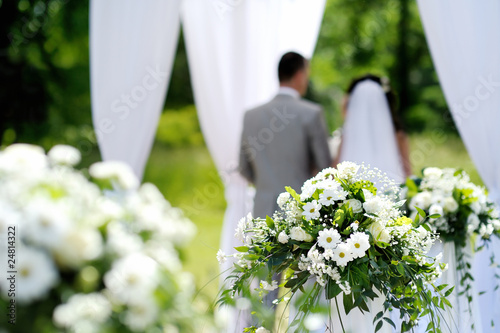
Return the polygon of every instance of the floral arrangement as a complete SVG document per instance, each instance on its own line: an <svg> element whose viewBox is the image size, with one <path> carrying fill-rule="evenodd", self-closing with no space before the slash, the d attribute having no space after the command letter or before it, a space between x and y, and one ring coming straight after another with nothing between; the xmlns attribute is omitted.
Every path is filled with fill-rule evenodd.
<svg viewBox="0 0 500 333"><path fill-rule="evenodd" d="M474 244L477 250L487 245L493 235L500 236L500 214L495 204L489 201L486 189L471 182L469 176L465 171L448 168L444 169L429 167L422 170L422 178L408 179L403 189L403 195L407 200L407 216L414 216L421 212L430 215L427 224L429 229L437 233L442 241L454 243L457 272L460 283L457 289L457 297L465 297L470 305L474 297L472 290L473 277L471 271L471 254L467 248ZM495 263L495 258L491 257L491 262ZM496 269L497 265L492 265L492 269ZM472 310L470 306L469 311L472 315ZM472 244L467 242L472 239Z"/></svg>
<svg viewBox="0 0 500 333"><path fill-rule="evenodd" d="M488 240L494 234L500 232L500 214L495 204L488 200L486 189L472 183L468 174L464 171L449 168L445 169L431 167L422 170L423 178L408 179L405 186L404 195L407 199L408 211L409 216L418 214L416 210L420 209L433 216L429 221L431 228L439 234L442 240L455 242L460 247L464 247L468 238L474 234L484 240Z"/></svg>
<svg viewBox="0 0 500 333"><path fill-rule="evenodd" d="M240 221L236 233L244 245L236 248L234 269L227 279L230 287L222 292L219 302L230 304L237 296L252 297L252 279L263 278L257 291L260 298L279 286L290 288L288 293L273 302L290 302L291 298L300 298L299 313L289 329L296 331L305 330L304 321L325 294L327 300L336 300L340 294L346 314L355 307L368 312L368 302L381 295L386 299L384 306L374 319L378 331L385 322L395 326L386 312L392 308L399 309L402 320L401 331L409 331L420 317L427 313L431 318L429 332L439 327L439 316L437 312L449 306L447 298L452 289L445 290L446 286L434 286L434 282L446 266L425 255L437 236L433 233L404 216L400 208L405 202L398 202L399 188L380 171L348 162L338 164L338 169L325 169L304 184L299 194L290 188L277 199L282 210L265 219L246 217ZM263 321L261 327L249 327L248 332L266 331L271 323ZM312 290L301 297L293 297L313 283ZM282 274L282 282L273 280L276 274ZM225 259L224 255L219 252L219 259ZM431 291L437 295L431 296Z"/></svg>
<svg viewBox="0 0 500 333"><path fill-rule="evenodd" d="M0 282L1 293L0 304L5 309L14 303L13 317L2 316L1 327L9 327L10 332L53 332L63 330L71 332L200 332L202 317L193 304L194 285L192 276L182 270L178 249L189 241L195 230L194 225L184 217L181 211L170 206L155 186L148 184L139 185L138 180L126 165L116 162L99 162L90 167L89 172L92 182L80 172L72 168L80 161L80 153L70 146L55 146L46 155L41 147L16 143L0 152L0 238L8 240L9 258L2 265L9 264L2 272L15 271L15 286L4 276Z"/></svg>

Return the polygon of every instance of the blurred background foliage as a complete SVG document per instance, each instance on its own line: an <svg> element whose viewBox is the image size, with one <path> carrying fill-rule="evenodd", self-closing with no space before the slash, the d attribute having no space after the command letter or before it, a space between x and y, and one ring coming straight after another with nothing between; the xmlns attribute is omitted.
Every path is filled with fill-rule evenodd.
<svg viewBox="0 0 500 333"><path fill-rule="evenodd" d="M88 25L89 2L72 0L2 0L0 4L0 58L2 111L0 121L0 136L3 144L19 141L40 143L47 147L58 141L82 146L82 140L88 141L82 150L88 149L89 142L95 143L92 131L89 80ZM328 0L315 55L312 61L312 90L310 96L325 106L331 130L341 125L339 106L343 93L351 79L369 72L389 77L395 89L399 93L400 113L410 134L439 127L453 134L454 129L434 70L415 2L407 0ZM171 146L201 145L199 127L196 123L196 114L184 107L194 105L185 47L181 36L179 43L164 113L171 113L175 119L161 118L159 137Z"/></svg>
<svg viewBox="0 0 500 333"><path fill-rule="evenodd" d="M368 72L389 77L399 97L399 112L410 135L412 168L417 172L424 166L461 167L472 173L473 181L481 182L453 125L430 57L415 0L327 0L326 10L315 54L311 64L311 86L309 97L323 105L331 131L341 126L340 105L344 92L352 79ZM3 146L16 142L28 142L42 145L47 149L57 143L70 144L80 149L84 158L82 168L100 159L92 127L89 74L89 0L0 0L0 139ZM156 140L146 170L144 180L156 184L171 203L182 208L198 227L198 235L186 254L188 268L196 275L198 285L202 286L218 274L215 254L219 246L219 238L225 206L223 186L203 140L195 109L184 42L181 35L163 114L160 119ZM208 293L213 298L218 285L216 281L209 286Z"/></svg>

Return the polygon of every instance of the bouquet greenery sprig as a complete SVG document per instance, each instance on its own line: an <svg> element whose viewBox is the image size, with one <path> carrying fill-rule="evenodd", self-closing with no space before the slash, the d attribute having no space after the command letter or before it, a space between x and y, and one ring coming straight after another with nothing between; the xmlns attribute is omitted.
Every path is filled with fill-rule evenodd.
<svg viewBox="0 0 500 333"><path fill-rule="evenodd" d="M276 300L275 304L300 298L299 313L289 328L296 332L305 330L304 321L325 294L327 301L341 299L346 313L355 308L368 312L368 303L380 295L385 298L384 306L374 319L377 331L385 323L395 326L388 314L389 309L399 309L402 320L401 331L409 331L420 317L426 315L430 317L429 331L440 332L440 311L451 305L446 298L453 290L444 286L436 287L433 283L440 275L445 266L426 256L436 237L434 233L404 216L400 208L405 202L397 202L399 188L378 170L348 162L338 164L338 169L327 168L304 184L300 195L290 188L277 199L282 210L265 219L248 217L241 220L236 233L244 245L236 249L238 253L233 255L237 260L228 279L230 288L222 292L219 302L231 304L236 297L251 297L252 280L263 278L257 291L258 297L263 298L267 292L281 286L289 289L288 293ZM294 295L299 294L313 283L312 291L301 297ZM272 279L278 274L282 274L282 282ZM262 325L267 328L271 323L263 321ZM259 330L253 327L248 332Z"/></svg>

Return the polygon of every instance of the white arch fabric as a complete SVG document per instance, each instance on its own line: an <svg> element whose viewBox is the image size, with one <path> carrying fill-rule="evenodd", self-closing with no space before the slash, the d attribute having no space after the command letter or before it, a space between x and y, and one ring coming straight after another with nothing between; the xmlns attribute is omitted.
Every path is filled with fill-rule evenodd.
<svg viewBox="0 0 500 333"><path fill-rule="evenodd" d="M225 184L227 205L220 247L227 253L232 253L238 244L234 234L239 219L251 211L246 181L237 172L239 146L244 111L268 100L278 91L277 67L279 59L284 52L293 49L308 57L312 56L323 14L325 0L254 0L250 1L234 0L184 0L182 11L182 20L196 104L203 133L210 151ZM227 332L235 332L235 329L229 328ZM231 265L225 265L222 270L227 269Z"/></svg>
<svg viewBox="0 0 500 333"><path fill-rule="evenodd" d="M169 81L179 33L180 20L179 15L180 0L151 0L147 1L127 0L92 0L90 6L90 54L92 110L94 126L103 160L119 160L131 165L137 176L141 178L150 152Z"/></svg>
<svg viewBox="0 0 500 333"><path fill-rule="evenodd" d="M489 190L491 199L500 205L500 155L497 150L500 144L500 78L500 2L493 0L476 1L462 0L418 0L419 9L434 63L448 104L455 122L466 147L479 173ZM496 281L489 263L490 254L496 253L497 262L500 257L500 242L495 238L491 247L476 255L474 264L476 289L487 292L479 297L482 322L484 332L500 332L500 290L493 291ZM492 318L496 321L495 328L490 329Z"/></svg>

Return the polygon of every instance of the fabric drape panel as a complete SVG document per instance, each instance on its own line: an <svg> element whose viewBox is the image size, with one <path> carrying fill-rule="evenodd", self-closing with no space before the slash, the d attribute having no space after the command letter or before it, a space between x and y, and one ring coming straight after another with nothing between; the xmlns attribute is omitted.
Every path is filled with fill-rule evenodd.
<svg viewBox="0 0 500 333"><path fill-rule="evenodd" d="M500 2L493 0L476 1L462 0L418 0L421 17L432 56L444 93L455 123L467 149L480 175L488 189L492 200L500 205L500 155L498 151L500 144L500 75ZM495 329L490 330L491 320L500 321L500 290L494 291L496 283L492 270L489 266L489 257L494 252L500 258L500 242L494 240L492 245L487 250L479 252L475 257L475 271L476 287L478 291L487 291L479 297L483 328L487 332L500 332L500 322L495 322Z"/></svg>
<svg viewBox="0 0 500 333"><path fill-rule="evenodd" d="M237 173L239 146L244 112L248 109L268 101L276 94L278 89L277 66L281 55L288 50L295 50L307 57L311 57L315 46L324 9L325 1L295 0L260 0L244 1L238 0L224 1L184 0L181 16L188 55L191 77L200 123L206 142L225 185L227 206L221 240L221 248L227 253L232 253L238 244L234 234L239 219L251 211L247 182ZM230 263L222 268L223 272L230 267Z"/></svg>
<svg viewBox="0 0 500 333"><path fill-rule="evenodd" d="M138 177L142 178L145 165L149 156L168 85L177 44L180 24L179 11L181 0L150 0L146 1L128 0L92 0L90 7L90 52L92 108L93 122L103 160L117 160L125 162L131 166Z"/></svg>

